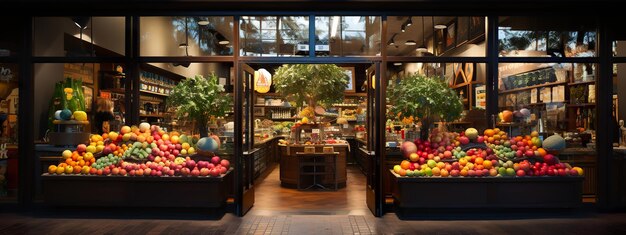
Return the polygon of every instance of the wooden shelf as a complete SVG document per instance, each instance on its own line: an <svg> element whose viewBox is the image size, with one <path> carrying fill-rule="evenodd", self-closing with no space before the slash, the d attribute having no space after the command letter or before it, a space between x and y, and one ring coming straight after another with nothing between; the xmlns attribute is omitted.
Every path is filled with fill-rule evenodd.
<svg viewBox="0 0 626 235"><path fill-rule="evenodd" d="M160 115L150 114L145 115L141 114L140 114L140 117L147 117L158 118L162 118L165 116L161 114Z"/></svg>
<svg viewBox="0 0 626 235"><path fill-rule="evenodd" d="M363 97L367 97L367 93L344 93L345 96L350 96Z"/></svg>
<svg viewBox="0 0 626 235"><path fill-rule="evenodd" d="M594 103L582 103L578 104L567 104L568 107L591 107L597 105Z"/></svg>
<svg viewBox="0 0 626 235"><path fill-rule="evenodd" d="M140 90L140 92L150 94L162 96L167 97L170 95L154 92L144 90Z"/></svg>
<svg viewBox="0 0 626 235"><path fill-rule="evenodd" d="M255 104L254 107L261 107L276 108L298 108L296 107L292 106L286 107L288 106L283 106L267 105L261 105Z"/></svg>
<svg viewBox="0 0 626 235"><path fill-rule="evenodd" d="M501 91L497 92L500 94L505 94L523 91L530 90L534 88L538 88L545 87L561 85L567 84L567 82L555 82L553 83L547 83L520 88L513 89L509 90Z"/></svg>
<svg viewBox="0 0 626 235"><path fill-rule="evenodd" d="M593 81L589 81L575 82L569 83L567 84L571 86L576 85L580 85L591 84L595 84L596 81L594 80Z"/></svg>
<svg viewBox="0 0 626 235"><path fill-rule="evenodd" d="M453 89L455 89L470 85L481 84L483 83L476 81L471 81L473 82L465 83L457 84L450 87Z"/></svg>
<svg viewBox="0 0 626 235"><path fill-rule="evenodd" d="M119 93L126 93L126 92L124 88L116 88L112 89L102 89L99 91L104 92Z"/></svg>

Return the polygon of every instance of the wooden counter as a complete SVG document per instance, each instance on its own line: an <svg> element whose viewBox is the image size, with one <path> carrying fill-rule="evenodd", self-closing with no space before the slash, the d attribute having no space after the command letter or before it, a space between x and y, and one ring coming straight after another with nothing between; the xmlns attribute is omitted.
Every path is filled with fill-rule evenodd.
<svg viewBox="0 0 626 235"><path fill-rule="evenodd" d="M280 174L281 186L291 188L297 188L299 176L299 157L295 154L298 152L304 152L305 145L290 145L288 146L280 146ZM346 165L346 157L348 153L348 145L345 144L341 145L306 145L308 147L315 147L315 152L321 153L324 146L334 146L334 152L338 152L336 163L338 187L345 187L347 178ZM330 185L335 183L331 176L320 176L322 184ZM313 181L311 177L307 177L306 179L302 179L302 184L311 184ZM329 158L326 162L331 166L333 162L333 159Z"/></svg>

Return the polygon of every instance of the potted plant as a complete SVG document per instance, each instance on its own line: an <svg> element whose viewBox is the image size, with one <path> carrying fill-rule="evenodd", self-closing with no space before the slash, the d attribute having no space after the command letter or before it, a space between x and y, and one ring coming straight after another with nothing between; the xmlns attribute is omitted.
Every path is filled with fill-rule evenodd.
<svg viewBox="0 0 626 235"><path fill-rule="evenodd" d="M403 78L402 78L390 85L388 99L392 105L391 111L402 118L407 118L418 117L422 124L419 137L423 140L427 140L431 126L436 120L447 121L451 121L460 117L463 110L462 102L455 91L453 90L442 80L436 77L428 77L415 73Z"/></svg>
<svg viewBox="0 0 626 235"><path fill-rule="evenodd" d="M176 108L176 114L179 119L187 118L195 121L201 137L208 137L207 124L211 117L217 117L224 116L227 111L231 109L232 105L232 97L228 94L226 94L223 85L219 85L217 75L211 74L206 78L200 75L183 80L176 85L172 90L168 99L168 105Z"/></svg>
<svg viewBox="0 0 626 235"><path fill-rule="evenodd" d="M301 107L306 103L308 107L305 112L310 118L314 116L314 109L318 104L325 106L342 102L344 96L344 92L348 83L348 77L341 68L333 64L289 64L281 66L277 69L273 78L276 91L285 97L288 101L292 101L296 107Z"/></svg>

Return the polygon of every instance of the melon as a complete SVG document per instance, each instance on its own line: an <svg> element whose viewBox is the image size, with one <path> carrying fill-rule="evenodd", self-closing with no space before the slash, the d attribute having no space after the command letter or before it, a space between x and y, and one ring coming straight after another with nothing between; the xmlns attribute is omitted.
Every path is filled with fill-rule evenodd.
<svg viewBox="0 0 626 235"><path fill-rule="evenodd" d="M212 138L208 137L204 137L200 139L199 139L196 145L198 149L202 150L203 151L213 151L217 150L219 146L217 142Z"/></svg>
<svg viewBox="0 0 626 235"><path fill-rule="evenodd" d="M562 150L566 147L566 142L564 138L557 134L555 134L543 140L542 145L543 148L550 152L557 152L557 153Z"/></svg>
<svg viewBox="0 0 626 235"><path fill-rule="evenodd" d="M409 141L404 141L401 146L401 150L403 154L406 158L409 158L410 154L418 152L417 151L417 147L413 142Z"/></svg>
<svg viewBox="0 0 626 235"><path fill-rule="evenodd" d="M61 115L62 110L57 110L56 112L55 110L54 117L57 121L58 120L62 120Z"/></svg>
<svg viewBox="0 0 626 235"><path fill-rule="evenodd" d="M144 122L140 124L139 127L139 128L141 132L148 132L146 131L150 130L150 124L146 122Z"/></svg>
<svg viewBox="0 0 626 235"><path fill-rule="evenodd" d="M185 134L179 136L179 141L181 144L184 143L189 143L189 141L187 135L183 135Z"/></svg>
<svg viewBox="0 0 626 235"><path fill-rule="evenodd" d="M467 136L471 141L475 141L476 140L478 136L478 132L477 129L473 128L467 128L465 132L465 136Z"/></svg>
<svg viewBox="0 0 626 235"><path fill-rule="evenodd" d="M72 116L72 112L68 109L63 109L60 113L60 118L63 120L70 120Z"/></svg>
<svg viewBox="0 0 626 235"><path fill-rule="evenodd" d="M529 109L525 108L522 108L520 111L521 114L525 117L530 117L531 113Z"/></svg>
<svg viewBox="0 0 626 235"><path fill-rule="evenodd" d="M75 120L80 121L87 121L87 116L86 112L82 111L75 111L73 115Z"/></svg>

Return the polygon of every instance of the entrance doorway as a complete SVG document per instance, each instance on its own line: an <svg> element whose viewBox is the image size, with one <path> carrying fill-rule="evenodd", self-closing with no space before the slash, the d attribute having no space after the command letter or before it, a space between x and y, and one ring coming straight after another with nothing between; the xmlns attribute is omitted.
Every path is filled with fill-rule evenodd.
<svg viewBox="0 0 626 235"><path fill-rule="evenodd" d="M371 87L372 79L376 78L377 64L368 63L334 64L343 70L349 82L340 101L311 108L317 117L308 122L302 118L308 105L301 107L295 103L290 94L286 97L274 87L267 89L254 89L261 79L268 79L267 75L274 75L283 63L240 63L237 86L235 90L235 106L242 108L240 120L242 133L241 158L236 160L238 164L235 185L237 214L243 215L249 212L255 214L360 214L375 213L380 210L375 185L377 176L374 172L378 163L373 155L372 140L367 139L374 137L373 132L368 132L374 124L373 98L375 94ZM304 155L327 155L316 162L322 161L322 166L316 168L301 162L308 158ZM311 171L331 173L330 175L312 175ZM316 89L312 85L306 89Z"/></svg>

